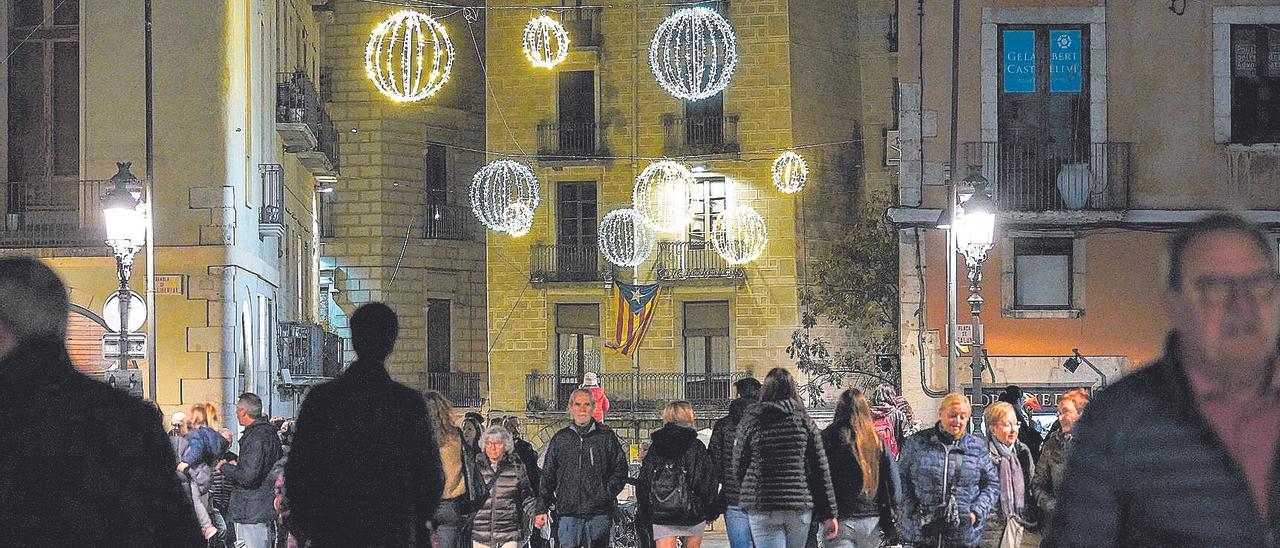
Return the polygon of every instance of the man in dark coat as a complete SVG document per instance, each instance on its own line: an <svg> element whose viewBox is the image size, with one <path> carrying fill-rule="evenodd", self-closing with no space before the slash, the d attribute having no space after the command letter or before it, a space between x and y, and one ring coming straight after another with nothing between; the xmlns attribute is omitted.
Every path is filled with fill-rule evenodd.
<svg viewBox="0 0 1280 548"><path fill-rule="evenodd" d="M0 541L0 546L82 546L191 547L205 546L189 496L182 489L175 471L176 457L163 427L163 417L145 402L81 374L73 367L65 347L68 299L65 287L51 268L30 258L0 258Z"/></svg>
<svg viewBox="0 0 1280 548"><path fill-rule="evenodd" d="M612 429L593 418L595 400L590 392L579 388L571 394L569 412L572 423L556 433L548 444L540 480L540 500L534 526L541 527L547 522L547 508L554 503L559 519L556 535L562 547L608 547L611 515L615 509L617 496L621 491L628 476L628 465L619 439Z"/></svg>
<svg viewBox="0 0 1280 548"><path fill-rule="evenodd" d="M1276 268L1274 240L1234 215L1214 214L1188 225L1168 240L1169 269L1164 298L1172 329L1163 358L1131 374L1094 396L1073 429L1074 438L1044 547L1134 548L1174 546L1243 546L1269 548L1280 546L1280 460L1276 455L1280 431L1280 368L1277 347L1280 338L1280 275Z"/></svg>
<svg viewBox="0 0 1280 548"><path fill-rule="evenodd" d="M714 508L715 512L724 514L726 527L731 548L749 548L751 544L750 530L747 515L739 505L738 494L739 486L737 477L733 470L733 452L736 432L743 413L750 404L759 400L760 383L757 379L749 377L735 382L737 397L730 404L727 415L714 423L708 448L721 487Z"/></svg>
<svg viewBox="0 0 1280 548"><path fill-rule="evenodd" d="M393 310L381 303L370 303L359 308L351 318L352 340L358 359L335 380L313 388L302 406L284 475L295 534L312 542L312 546L430 546L430 534L423 528L438 506L444 483L439 451L422 394L390 379L383 362L393 349L398 332L398 320Z"/></svg>
<svg viewBox="0 0 1280 548"><path fill-rule="evenodd" d="M236 406L236 418L245 431L240 440L239 460L219 462L218 467L232 487L228 516L235 525L236 538L250 548L267 548L276 514L274 507L274 484L267 480L274 465L283 455L282 445L276 429L262 414L262 403L260 397L252 393L243 393L238 399Z"/></svg>

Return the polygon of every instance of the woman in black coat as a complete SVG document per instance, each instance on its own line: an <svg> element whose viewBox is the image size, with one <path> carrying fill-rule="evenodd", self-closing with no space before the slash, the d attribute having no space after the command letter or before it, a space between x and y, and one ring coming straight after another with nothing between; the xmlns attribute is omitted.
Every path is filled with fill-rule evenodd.
<svg viewBox="0 0 1280 548"><path fill-rule="evenodd" d="M488 488L488 497L471 517L471 538L475 546L483 546L495 548L513 548L521 544L528 531L526 524L533 514L536 491L530 481L524 464L513 453L514 445L512 437L506 429L494 426L488 429L481 437L483 453L476 456L481 475Z"/></svg>
<svg viewBox="0 0 1280 548"><path fill-rule="evenodd" d="M675 548L678 537L685 548L699 548L706 523L712 516L717 487L716 475L709 452L697 436L692 405L686 401L675 401L668 404L663 410L664 427L651 434L652 442L643 460L637 484L638 523L651 524L657 548Z"/></svg>
<svg viewBox="0 0 1280 548"><path fill-rule="evenodd" d="M878 548L881 544L881 537L896 539L896 508L901 494L897 463L876 433L869 401L861 391L852 387L842 393L834 413L833 421L821 434L835 490L840 530L836 540L827 543L827 547L854 548Z"/></svg>

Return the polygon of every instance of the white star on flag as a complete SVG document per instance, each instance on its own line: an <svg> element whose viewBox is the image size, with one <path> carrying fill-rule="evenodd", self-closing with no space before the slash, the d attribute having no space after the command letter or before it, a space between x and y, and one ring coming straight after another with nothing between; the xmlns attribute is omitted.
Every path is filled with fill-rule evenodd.
<svg viewBox="0 0 1280 548"><path fill-rule="evenodd" d="M639 305L643 297L642 293L638 290L633 290L631 295L632 301Z"/></svg>

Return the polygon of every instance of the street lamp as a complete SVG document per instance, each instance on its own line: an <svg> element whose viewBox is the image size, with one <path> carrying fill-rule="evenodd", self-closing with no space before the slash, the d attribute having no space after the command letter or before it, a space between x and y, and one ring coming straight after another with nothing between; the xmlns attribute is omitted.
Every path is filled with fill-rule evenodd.
<svg viewBox="0 0 1280 548"><path fill-rule="evenodd" d="M996 209L996 204L989 189L989 184L976 168L971 168L969 176L962 182L973 190L959 205L960 210L954 225L958 251L965 256L970 287L970 295L967 300L971 308L973 339L971 347L972 361L972 397L974 405L974 415L979 415L984 405L983 394L983 339L980 318L981 307L984 301L980 294L981 268L989 250L993 247Z"/></svg>
<svg viewBox="0 0 1280 548"><path fill-rule="evenodd" d="M101 198L106 232L106 244L111 247L115 257L119 282L118 298L120 318L119 339L119 361L118 368L122 371L127 369L128 357L129 306L132 299L128 286L135 253L146 243L146 218L139 199L129 188L140 188L140 182L130 171L130 162L117 162L118 172L107 181L108 187Z"/></svg>

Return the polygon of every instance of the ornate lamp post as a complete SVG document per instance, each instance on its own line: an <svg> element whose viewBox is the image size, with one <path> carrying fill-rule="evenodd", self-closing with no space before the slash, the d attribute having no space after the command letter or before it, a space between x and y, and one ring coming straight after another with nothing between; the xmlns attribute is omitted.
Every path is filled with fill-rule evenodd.
<svg viewBox="0 0 1280 548"><path fill-rule="evenodd" d="M975 416L980 416L984 405L983 392L983 337L980 320L981 307L984 301L980 294L981 268L994 241L996 206L987 181L976 169L971 169L970 174L963 183L971 186L973 193L961 202L954 227L958 251L965 256L970 287L970 295L967 300L971 308L973 336L972 352L972 397Z"/></svg>
<svg viewBox="0 0 1280 548"><path fill-rule="evenodd" d="M127 369L128 357L129 305L132 298L128 286L135 254L146 242L146 215L138 197L129 188L140 188L140 182L130 171L130 162L117 163L118 172L108 180L108 187L102 198L102 205L107 237L106 242L111 248L115 257L119 282L118 298L120 318L119 341L119 370Z"/></svg>

